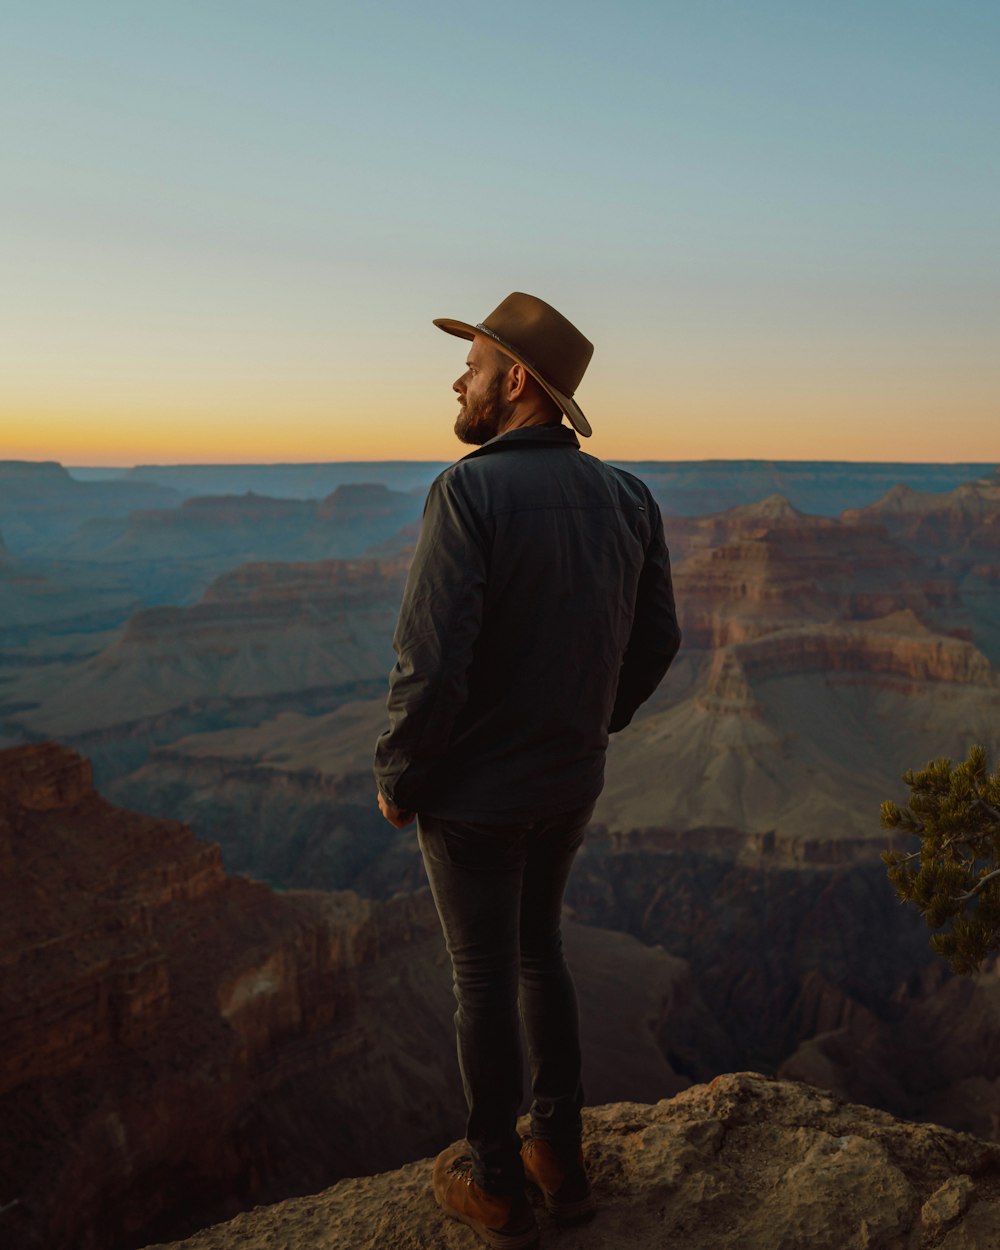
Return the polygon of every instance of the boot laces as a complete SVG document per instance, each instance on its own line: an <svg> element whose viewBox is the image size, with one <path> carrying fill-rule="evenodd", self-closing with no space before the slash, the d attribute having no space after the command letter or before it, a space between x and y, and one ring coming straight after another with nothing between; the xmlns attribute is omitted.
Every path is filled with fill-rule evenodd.
<svg viewBox="0 0 1000 1250"><path fill-rule="evenodd" d="M462 1181L467 1187L471 1187L474 1180L474 1176L471 1158L464 1156L459 1156L450 1163L448 1171Z"/></svg>

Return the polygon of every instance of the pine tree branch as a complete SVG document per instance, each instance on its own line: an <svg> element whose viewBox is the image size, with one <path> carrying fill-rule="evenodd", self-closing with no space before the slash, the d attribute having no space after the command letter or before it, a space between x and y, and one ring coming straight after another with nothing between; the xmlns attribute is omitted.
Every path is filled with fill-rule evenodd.
<svg viewBox="0 0 1000 1250"><path fill-rule="evenodd" d="M991 880L1000 877L1000 867L990 872L980 879L972 889L967 892L955 897L954 901L959 902L964 902L969 900L976 896L985 885Z"/></svg>
<svg viewBox="0 0 1000 1250"><path fill-rule="evenodd" d="M1000 825L1000 811L994 808L983 799L978 798L974 800L972 805L978 807L987 813L993 821Z"/></svg>

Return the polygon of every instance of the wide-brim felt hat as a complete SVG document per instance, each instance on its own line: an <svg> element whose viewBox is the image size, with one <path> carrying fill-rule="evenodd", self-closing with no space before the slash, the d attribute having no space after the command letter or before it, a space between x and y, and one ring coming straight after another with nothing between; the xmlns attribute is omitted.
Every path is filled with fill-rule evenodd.
<svg viewBox="0 0 1000 1250"><path fill-rule="evenodd" d="M592 356L594 347L574 325L555 309L537 297L515 291L481 322L476 325L448 318L436 318L433 323L446 332L470 340L480 334L493 341L501 350L523 366L540 384L581 435L588 437L592 434L592 427L573 397Z"/></svg>

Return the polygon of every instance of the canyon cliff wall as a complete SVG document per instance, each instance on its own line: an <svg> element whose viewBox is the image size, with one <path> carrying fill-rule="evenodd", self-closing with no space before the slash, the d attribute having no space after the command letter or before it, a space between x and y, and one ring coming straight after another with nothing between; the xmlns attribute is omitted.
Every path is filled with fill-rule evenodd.
<svg viewBox="0 0 1000 1250"><path fill-rule="evenodd" d="M443 1146L465 1123L454 1047L450 969L428 890L374 902L350 893L274 892L258 882L225 875L217 846L199 841L186 826L114 808L93 789L88 761L52 743L0 751L0 1244L11 1250L128 1250L152 1237L178 1236L258 1202L319 1189L340 1177L384 1169ZM690 1046L719 1034L683 962L627 936L570 925L566 944L578 968L589 1067L585 1079L597 1098L652 1097L682 1089L689 1079L672 1071L657 1040L665 1019L674 1019Z"/></svg>

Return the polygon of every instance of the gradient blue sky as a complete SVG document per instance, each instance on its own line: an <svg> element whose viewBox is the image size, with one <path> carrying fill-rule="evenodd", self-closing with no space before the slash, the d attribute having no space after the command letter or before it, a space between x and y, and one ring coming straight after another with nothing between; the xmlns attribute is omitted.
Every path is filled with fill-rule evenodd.
<svg viewBox="0 0 1000 1250"><path fill-rule="evenodd" d="M1000 250L1000 5L994 2L719 3L377 3L6 3L0 16L0 248L0 455L93 463L449 457L461 452L450 431L465 346L429 325L435 315L479 321L510 289L530 290L560 307L597 345L578 398L596 429L589 449L612 458L751 457L1000 461Z"/></svg>

